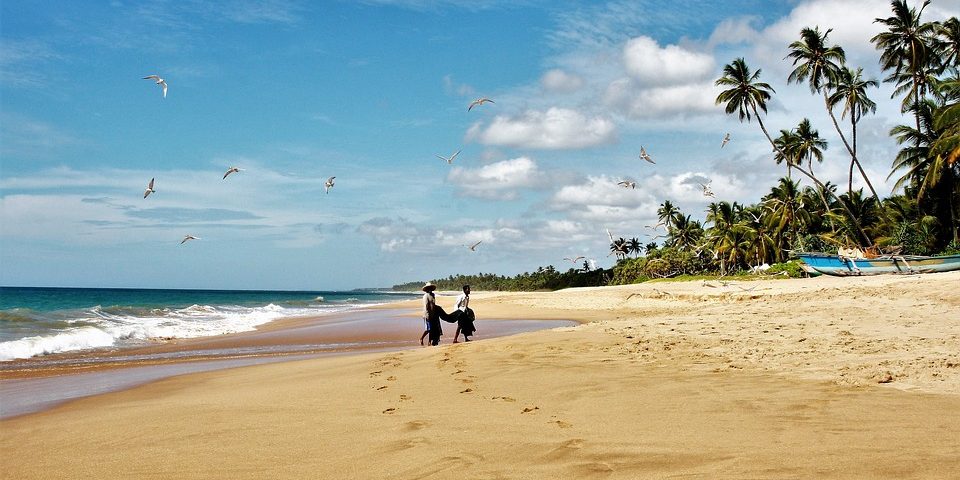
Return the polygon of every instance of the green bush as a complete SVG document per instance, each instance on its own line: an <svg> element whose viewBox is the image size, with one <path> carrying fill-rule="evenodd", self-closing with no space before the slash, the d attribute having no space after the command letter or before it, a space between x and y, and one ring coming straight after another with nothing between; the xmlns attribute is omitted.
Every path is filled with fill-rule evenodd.
<svg viewBox="0 0 960 480"><path fill-rule="evenodd" d="M643 272L648 262L648 257L640 257L638 258L628 258L617 262L613 269L613 277L610 283L616 285L623 285L643 282L651 279Z"/></svg>
<svg viewBox="0 0 960 480"><path fill-rule="evenodd" d="M790 278L801 278L805 276L804 272L800 266L801 262L798 260L792 260L787 262L774 264L764 273L768 275L774 275L785 271Z"/></svg>

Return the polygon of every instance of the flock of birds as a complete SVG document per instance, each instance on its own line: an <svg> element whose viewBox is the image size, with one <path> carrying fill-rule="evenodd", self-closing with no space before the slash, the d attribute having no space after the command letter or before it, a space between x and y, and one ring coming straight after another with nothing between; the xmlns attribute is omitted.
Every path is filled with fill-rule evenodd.
<svg viewBox="0 0 960 480"><path fill-rule="evenodd" d="M168 85L165 79L156 74L143 77L144 80L151 80L161 88L163 98L167 97ZM485 97L481 97L472 101L467 108L468 112L475 108L494 101ZM458 150L449 156L437 154L435 156L451 166L462 150ZM649 155L644 146L640 146L639 158L651 164L656 164L655 160ZM702 190L703 195L707 197L715 197L709 185L713 182L708 179L707 183L698 183ZM151 178L144 192L143 196L144 200L151 194L156 192L155 187L155 178ZM325 194L329 194L335 183L335 176L330 176L324 183ZM623 180L616 184L624 188L636 189L637 181ZM222 181L232 174L242 172L242 169L232 165L222 176ZM574 265L587 257L582 256L564 257L564 261L569 261ZM188 234L184 236L180 243L181 245L191 240L200 240L200 237ZM469 245L464 245L469 251L474 252L483 241L478 241ZM721 149L732 139L730 133L725 133L721 143ZM613 244L614 238L611 232L607 230L608 236ZM663 225L659 224L653 227L646 226L655 229ZM654 239L663 236L658 234Z"/></svg>

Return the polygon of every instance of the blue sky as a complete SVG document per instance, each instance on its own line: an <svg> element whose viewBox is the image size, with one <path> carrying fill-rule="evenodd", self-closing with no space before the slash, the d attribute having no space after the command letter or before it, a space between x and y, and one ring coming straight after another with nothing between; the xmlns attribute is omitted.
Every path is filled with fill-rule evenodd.
<svg viewBox="0 0 960 480"><path fill-rule="evenodd" d="M0 11L0 285L279 289L336 289L379 286L458 273L492 272L510 275L550 264L566 269L562 257L583 255L609 267L606 231L646 241L658 205L667 198L701 220L708 200L695 185L708 178L719 199L755 203L782 174L756 124L742 124L713 104L716 80L724 64L741 55L778 91L767 122L772 129L791 128L806 116L831 144L819 173L838 184L845 182L845 155L819 100L803 86L787 85L786 47L805 25L834 29L830 39L846 48L849 63L880 79L876 52L867 40L879 29L871 20L889 14L889 2L876 0L730 1L722 6L704 0L583 2L416 0L340 2L240 0L143 2L4 1ZM884 180L897 147L885 132L903 120L887 84L871 93L879 111L862 121L859 133L865 166L883 194L893 186ZM926 11L930 20L960 13L960 0L936 0ZM167 98L144 75L159 74L170 85ZM658 163L652 166L636 158L642 144ZM495 100L467 112L468 103L480 96ZM615 186L623 178L639 182L635 191ZM452 166L436 158L462 150ZM156 193L144 199L143 190L154 176ZM336 186L325 195L323 182L336 175ZM734 140L721 150L719 141L727 131ZM222 181L230 165L245 169ZM187 233L201 240L178 245ZM483 241L474 253L463 246Z"/></svg>

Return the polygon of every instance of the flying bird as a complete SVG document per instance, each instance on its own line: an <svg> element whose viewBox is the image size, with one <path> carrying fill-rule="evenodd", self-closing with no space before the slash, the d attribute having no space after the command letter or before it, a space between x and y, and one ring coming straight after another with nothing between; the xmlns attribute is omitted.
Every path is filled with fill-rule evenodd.
<svg viewBox="0 0 960 480"><path fill-rule="evenodd" d="M726 133L722 140L721 147L722 149L730 140L730 133Z"/></svg>
<svg viewBox="0 0 960 480"><path fill-rule="evenodd" d="M468 107L468 111L472 110L473 107L483 105L481 104L488 103L495 103L494 101L489 99L490 98L482 97L477 99L470 103Z"/></svg>
<svg viewBox="0 0 960 480"><path fill-rule="evenodd" d="M325 187L325 191L328 195L330 190L334 185L335 181L334 183L335 176L330 176L326 181L324 185Z"/></svg>
<svg viewBox="0 0 960 480"><path fill-rule="evenodd" d="M706 183L708 184L698 183L702 189L703 193L704 196L709 197L715 197L715 195L712 191L710 187L710 182Z"/></svg>
<svg viewBox="0 0 960 480"><path fill-rule="evenodd" d="M579 260L587 258L583 256L577 256L573 258L568 257L564 257L564 260L570 261L572 264L576 264Z"/></svg>
<svg viewBox="0 0 960 480"><path fill-rule="evenodd" d="M230 174L235 173L242 171L242 169L235 167L230 167L223 176L222 180L223 179L226 179Z"/></svg>
<svg viewBox="0 0 960 480"><path fill-rule="evenodd" d="M656 163L648 154L643 146L641 146L639 157L640 158L652 164Z"/></svg>
<svg viewBox="0 0 960 480"><path fill-rule="evenodd" d="M151 178L150 182L148 184L147 188L145 189L143 198L145 199L150 194L155 192L154 187L154 182L155 178Z"/></svg>
<svg viewBox="0 0 960 480"><path fill-rule="evenodd" d="M142 78L145 79L155 80L155 83L162 88L163 96L165 99L167 92L168 86L164 79L154 74Z"/></svg>
<svg viewBox="0 0 960 480"><path fill-rule="evenodd" d="M459 150L449 157L445 157L438 154L436 156L442 160L445 160L448 164L452 164L454 159L458 156L461 151L462 150Z"/></svg>
<svg viewBox="0 0 960 480"><path fill-rule="evenodd" d="M632 181L621 181L616 184L619 186L623 186L621 187L635 189L636 187L636 182Z"/></svg>
<svg viewBox="0 0 960 480"><path fill-rule="evenodd" d="M186 235L180 243L180 245L181 245L190 240L197 240L201 239L192 235Z"/></svg>
<svg viewBox="0 0 960 480"><path fill-rule="evenodd" d="M476 247L482 243L482 241L478 241L472 245L467 246L468 249L472 251L476 251Z"/></svg>

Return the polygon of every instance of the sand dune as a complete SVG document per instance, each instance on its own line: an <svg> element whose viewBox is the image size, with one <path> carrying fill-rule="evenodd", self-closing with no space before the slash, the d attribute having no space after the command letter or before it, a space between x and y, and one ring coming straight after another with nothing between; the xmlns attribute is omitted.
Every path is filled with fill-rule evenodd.
<svg viewBox="0 0 960 480"><path fill-rule="evenodd" d="M274 364L177 377L130 390L76 401L46 412L0 422L3 478L442 478L518 479L539 478L960 478L960 414L960 273L902 277L760 281L704 286L701 282L661 283L540 293L473 295L481 333L483 317L577 319L583 325L456 345Z"/></svg>

